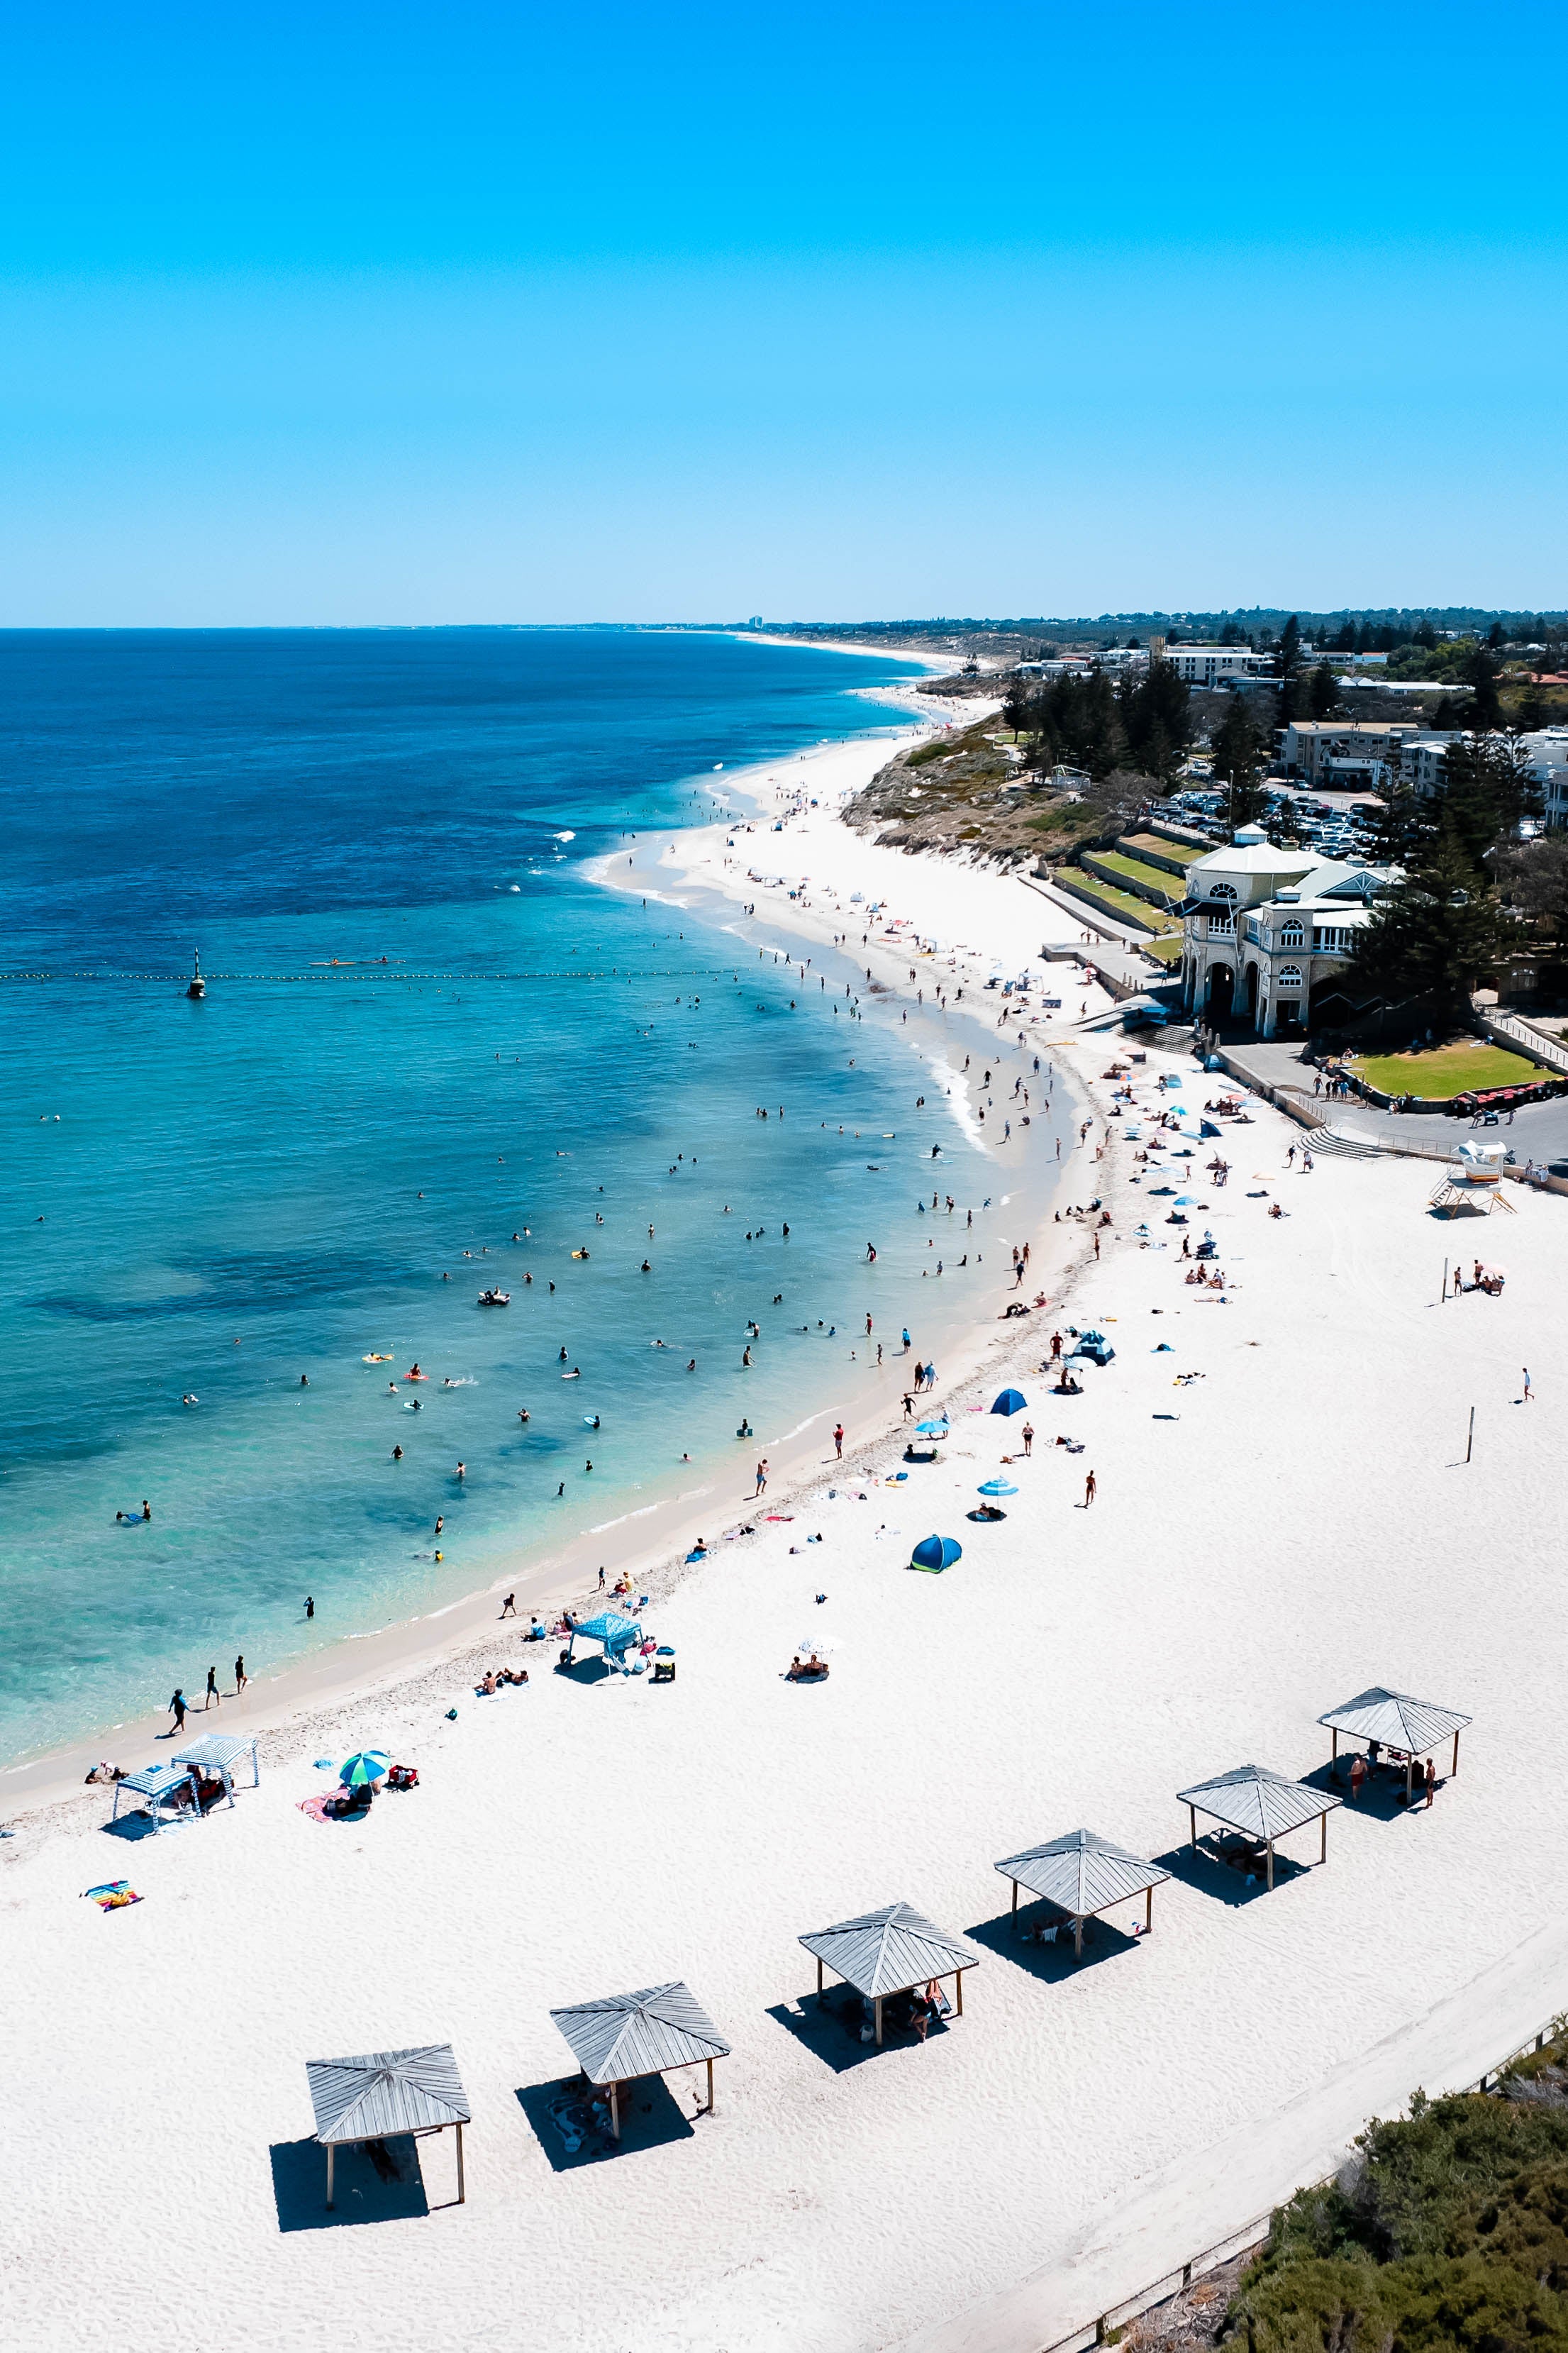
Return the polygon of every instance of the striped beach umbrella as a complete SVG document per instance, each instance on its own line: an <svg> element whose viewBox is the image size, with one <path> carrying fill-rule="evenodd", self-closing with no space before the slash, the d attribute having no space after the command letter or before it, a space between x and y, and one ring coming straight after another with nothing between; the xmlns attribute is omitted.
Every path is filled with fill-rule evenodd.
<svg viewBox="0 0 1568 2353"><path fill-rule="evenodd" d="M354 1788L375 1784L385 1778L390 1767L390 1758L386 1752L372 1749L353 1754L344 1760L339 1774L340 1783L344 1787Z"/></svg>

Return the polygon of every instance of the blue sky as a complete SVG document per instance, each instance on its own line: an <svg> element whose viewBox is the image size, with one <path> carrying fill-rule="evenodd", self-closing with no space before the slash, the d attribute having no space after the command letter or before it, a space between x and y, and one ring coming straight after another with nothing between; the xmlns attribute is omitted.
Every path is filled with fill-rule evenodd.
<svg viewBox="0 0 1568 2353"><path fill-rule="evenodd" d="M0 624L549 620L1042 613L1284 603L1568 603L1564 241L1559 102L1568 47L1561 6L73 6L5 8L0 118Z"/></svg>

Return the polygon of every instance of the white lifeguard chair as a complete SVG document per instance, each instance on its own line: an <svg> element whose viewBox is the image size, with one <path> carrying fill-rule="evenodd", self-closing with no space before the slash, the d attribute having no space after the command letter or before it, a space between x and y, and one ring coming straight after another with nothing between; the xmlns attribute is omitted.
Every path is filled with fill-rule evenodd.
<svg viewBox="0 0 1568 2353"><path fill-rule="evenodd" d="M1455 1164L1449 1166L1430 1198L1430 1207L1448 1216L1463 1211L1484 1215L1500 1208L1515 1215L1513 1205L1507 1199L1504 1180L1509 1148L1505 1145L1465 1139L1457 1147Z"/></svg>

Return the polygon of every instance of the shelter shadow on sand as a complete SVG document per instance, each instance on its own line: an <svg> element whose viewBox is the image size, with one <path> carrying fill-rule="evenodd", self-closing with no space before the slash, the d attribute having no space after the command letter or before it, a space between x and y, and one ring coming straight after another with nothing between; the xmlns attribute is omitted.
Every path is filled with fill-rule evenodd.
<svg viewBox="0 0 1568 2353"><path fill-rule="evenodd" d="M327 2229L425 2217L432 2211L424 2186L417 2145L412 2137L404 2134L379 2145L395 2173L384 2179L366 2145L342 2146L336 2152L333 2209L327 2209L326 2148L313 2137L272 2145L269 2152L279 2232Z"/></svg>
<svg viewBox="0 0 1568 2353"><path fill-rule="evenodd" d="M1209 1839L1204 1838L1195 1857L1186 1843L1152 1858L1176 1880L1210 1897L1237 1908L1268 1894L1263 1863L1257 1864L1255 1883L1248 1885L1246 1872L1220 1861ZM1295 1861L1277 1845L1275 1852L1275 1891L1307 1874L1310 1866Z"/></svg>
<svg viewBox="0 0 1568 2353"><path fill-rule="evenodd" d="M1342 1799L1346 1811L1385 1822L1400 1819L1409 1812L1424 1812L1424 1781L1418 1772L1415 1778L1414 1797L1410 1808L1405 1805L1405 1785L1404 1769L1383 1767L1363 1783L1359 1797L1352 1800L1348 1774L1342 1757L1340 1778L1335 1781L1327 1764L1301 1777L1302 1784Z"/></svg>
<svg viewBox="0 0 1568 2353"><path fill-rule="evenodd" d="M592 2090L579 2078L557 2078L517 2089L514 2094L553 2170L561 2172L611 2158L645 2152L694 2137L694 2122L661 2076L650 2076L622 2084L619 2101L621 2137L617 2144L607 2123L607 2094ZM597 2102L606 2119L602 2126L593 2120L592 2104Z"/></svg>
<svg viewBox="0 0 1568 2353"><path fill-rule="evenodd" d="M594 1684L616 1675L618 1671L611 1666L602 1655L586 1655L574 1661L569 1666L557 1666L554 1671L557 1679L577 1684Z"/></svg>
<svg viewBox="0 0 1568 2353"><path fill-rule="evenodd" d="M827 1989L827 2008L822 2008L814 1991L795 2004L783 2002L770 2006L766 2012L800 2043L837 2074L899 2048L913 2046L919 2039L911 2032L900 2031L888 2021L883 2049L860 2039L860 2019L869 2013L860 2010L860 1997L848 1986L834 1985ZM934 2021L929 2032L933 2038L947 2029L948 2020ZM849 2022L852 2005L854 2022Z"/></svg>
<svg viewBox="0 0 1568 2353"><path fill-rule="evenodd" d="M962 1932L970 1941L1012 1963L1042 1982L1055 1982L1079 1975L1096 1964L1132 1952L1143 1942L1100 1915L1084 1921L1082 1959L1075 1959L1072 1923L1045 1901L1022 1904L1016 1915L1006 1910ZM1055 1943L1042 1943L1026 1932L1055 1925L1059 1926Z"/></svg>

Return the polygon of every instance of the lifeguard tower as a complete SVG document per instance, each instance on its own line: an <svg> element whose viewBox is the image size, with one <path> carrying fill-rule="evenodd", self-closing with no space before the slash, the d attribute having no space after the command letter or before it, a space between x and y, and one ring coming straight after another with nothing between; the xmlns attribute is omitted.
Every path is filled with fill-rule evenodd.
<svg viewBox="0 0 1568 2353"><path fill-rule="evenodd" d="M1466 1139L1458 1145L1455 1158L1429 1198L1433 1209L1450 1216L1460 1212L1485 1215L1500 1208L1514 1215L1513 1205L1506 1198L1504 1174L1509 1147L1500 1143L1487 1143Z"/></svg>

